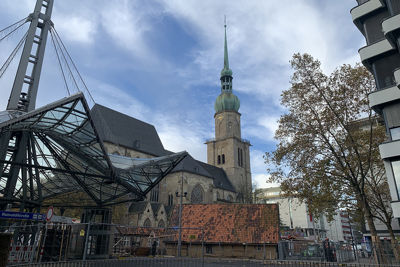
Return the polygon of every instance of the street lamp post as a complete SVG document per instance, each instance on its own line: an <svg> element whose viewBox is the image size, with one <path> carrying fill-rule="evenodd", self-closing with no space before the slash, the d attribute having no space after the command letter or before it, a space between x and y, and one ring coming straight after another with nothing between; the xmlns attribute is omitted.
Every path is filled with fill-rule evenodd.
<svg viewBox="0 0 400 267"><path fill-rule="evenodd" d="M179 227L178 232L179 230L178 245L178 257L181 257L181 250L182 232L182 207L183 197L186 197L187 193L188 192L183 192L183 172L182 170L181 181L181 185L180 192L176 192L176 197L178 197L180 198L179 209Z"/></svg>

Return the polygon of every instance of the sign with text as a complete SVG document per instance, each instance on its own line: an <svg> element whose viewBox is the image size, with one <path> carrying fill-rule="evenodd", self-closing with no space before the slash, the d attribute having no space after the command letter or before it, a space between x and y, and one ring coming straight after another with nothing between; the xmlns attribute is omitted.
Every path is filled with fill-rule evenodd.
<svg viewBox="0 0 400 267"><path fill-rule="evenodd" d="M45 220L46 216L43 214L35 213L23 212L5 211L0 211L0 218L5 219L11 219L30 220Z"/></svg>

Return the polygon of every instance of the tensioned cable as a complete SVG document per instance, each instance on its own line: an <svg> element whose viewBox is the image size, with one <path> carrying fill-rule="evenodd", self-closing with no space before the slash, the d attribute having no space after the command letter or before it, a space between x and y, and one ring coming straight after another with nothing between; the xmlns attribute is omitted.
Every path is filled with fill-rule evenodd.
<svg viewBox="0 0 400 267"><path fill-rule="evenodd" d="M1 78L14 58L18 52L21 48L24 43L25 43L28 32L25 33L25 34L19 42L15 48L7 59L3 65L0 69L0 78Z"/></svg>
<svg viewBox="0 0 400 267"><path fill-rule="evenodd" d="M52 41L57 57L58 61L62 74L65 85L69 96L71 95L70 91L69 90L65 75L62 65L59 55L54 39L53 33L51 29L50 28L50 33Z"/></svg>
<svg viewBox="0 0 400 267"><path fill-rule="evenodd" d="M6 30L13 27L14 26L24 21L25 24L26 20L28 17L23 18L25 19L20 19L22 20L15 22L17 23L12 24L1 30L0 29L0 33L1 33Z"/></svg>
<svg viewBox="0 0 400 267"><path fill-rule="evenodd" d="M54 27L52 27L52 29L54 32L55 42L58 46L58 48L60 52L66 66L68 68L69 74L72 79L77 90L80 91L79 87L77 83L74 75L69 65L63 50L57 37Z"/></svg>
<svg viewBox="0 0 400 267"><path fill-rule="evenodd" d="M72 59L72 58L68 52L68 51L65 47L65 46L60 37L58 34L58 33L54 27L52 27L55 33L63 47L74 68L78 75L86 90L90 97L94 104L95 103L96 103L86 84L83 79L74 62Z"/></svg>
<svg viewBox="0 0 400 267"><path fill-rule="evenodd" d="M21 20L20 21L9 26L0 31L0 33L1 33L6 30L18 24L19 23L21 23L19 26L18 26L14 29L8 33L3 37L0 40L1 41L8 37L9 36L25 24L25 22L23 23L22 23L21 22L25 20L26 22L26 17L25 19Z"/></svg>

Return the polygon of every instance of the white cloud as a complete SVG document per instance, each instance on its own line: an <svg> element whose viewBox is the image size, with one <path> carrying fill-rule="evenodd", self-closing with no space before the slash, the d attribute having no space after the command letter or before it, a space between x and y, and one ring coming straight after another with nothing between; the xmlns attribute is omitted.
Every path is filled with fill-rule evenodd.
<svg viewBox="0 0 400 267"><path fill-rule="evenodd" d="M175 152L184 151L188 151L191 156L198 160L205 162L207 161L206 156L206 146L204 143L204 139L201 135L197 133L196 129L191 128L189 125L181 124L171 124L166 122L162 124L157 126L156 126L161 140L162 140L165 149Z"/></svg>
<svg viewBox="0 0 400 267"><path fill-rule="evenodd" d="M204 144L205 136L211 136L210 132L204 132L204 126L196 122L185 120L181 120L180 117L173 113L164 114L154 113L152 109L117 87L95 80L91 80L90 83L96 89L92 92L96 97L96 102L143 121L154 125L160 137L165 149L175 152L187 151L196 159L206 162L206 145Z"/></svg>
<svg viewBox="0 0 400 267"><path fill-rule="evenodd" d="M287 0L277 2L269 1L246 1L246 5L241 1L196 1L170 0L161 2L165 8L165 12L175 17L200 43L200 49L193 54L195 63L200 69L209 73L204 79L209 79L210 75L214 74L217 66L222 66L223 28L223 14L228 14L228 37L230 60L234 75L239 81L237 90L250 94L256 94L263 99L274 98L276 105L282 89L286 89L290 74L289 61L295 52L309 53L323 62L323 67L330 71L339 64L347 62L353 63L358 58L353 56L356 51L343 54L342 43L343 30L337 27L339 18L349 17L348 12L344 14L338 14L334 17L327 15L316 5L304 0L297 1Z"/></svg>
<svg viewBox="0 0 400 267"><path fill-rule="evenodd" d="M266 153L260 150L252 149L250 151L250 160L251 160L250 164L252 171L253 172L258 173L262 173L266 172L266 166L264 162L263 155Z"/></svg>
<svg viewBox="0 0 400 267"><path fill-rule="evenodd" d="M278 127L278 119L280 118L274 115L262 115L255 113L255 119L249 123L245 125L247 126L242 129L243 135L247 138L255 137L256 138L265 142L275 142L274 136L276 131Z"/></svg>
<svg viewBox="0 0 400 267"><path fill-rule="evenodd" d="M138 119L146 122L150 119L151 109L130 94L123 90L115 86L106 83L101 81L90 79L89 83L94 90L91 92L94 96L96 102L98 103L114 109L122 113L129 115Z"/></svg>
<svg viewBox="0 0 400 267"><path fill-rule="evenodd" d="M101 20L99 21L106 32L118 46L131 52L134 57L147 61L147 64L152 64L155 59L145 39L145 34L151 30L151 18L155 15L156 9L139 1L119 0L117 1L107 2L102 6L101 13Z"/></svg>
<svg viewBox="0 0 400 267"><path fill-rule="evenodd" d="M269 140L272 140L278 127L278 117L265 116L258 118L258 124L264 127L267 131L269 135Z"/></svg>
<svg viewBox="0 0 400 267"><path fill-rule="evenodd" d="M84 17L80 16L68 16L58 15L55 27L58 32L62 35L62 38L68 41L73 41L82 43L87 44L91 44L94 40L94 36L97 30L96 22L90 20Z"/></svg>
<svg viewBox="0 0 400 267"><path fill-rule="evenodd" d="M263 188L276 187L280 185L277 183L268 183L267 181L270 175L261 173L255 173L257 174L252 174L253 184L257 188ZM254 187L253 190L255 189Z"/></svg>

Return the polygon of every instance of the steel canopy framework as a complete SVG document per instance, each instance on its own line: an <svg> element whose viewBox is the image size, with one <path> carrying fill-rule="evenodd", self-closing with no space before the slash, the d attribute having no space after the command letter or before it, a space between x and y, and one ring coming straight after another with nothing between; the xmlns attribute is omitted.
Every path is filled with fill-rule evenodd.
<svg viewBox="0 0 400 267"><path fill-rule="evenodd" d="M19 203L21 209L40 208L44 201L66 193L75 192L84 192L98 206L106 206L128 201L135 201L142 200L148 192L186 156L186 152L177 153L167 156L149 159L135 159L114 155L107 154L102 141L97 134L96 127L102 127L94 124L90 116L90 111L83 94L79 93L27 113L18 111L6 111L0 112L0 205L4 206L8 203Z"/></svg>

